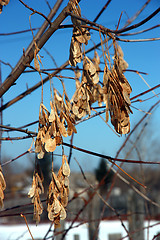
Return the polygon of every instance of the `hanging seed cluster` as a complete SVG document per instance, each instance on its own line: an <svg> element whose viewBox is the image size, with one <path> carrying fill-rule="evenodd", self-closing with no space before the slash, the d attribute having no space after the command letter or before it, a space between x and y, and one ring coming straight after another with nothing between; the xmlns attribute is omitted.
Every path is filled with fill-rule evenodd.
<svg viewBox="0 0 160 240"><path fill-rule="evenodd" d="M83 71L81 83L76 80L76 91L72 99L72 110L75 116L79 119L83 117L87 114L91 114L91 106L94 102L98 101L99 106L101 106L103 101L106 106L106 122L108 121L110 113L111 122L115 129L118 134L125 134L129 133L130 129L130 123L129 114L132 113L130 106L130 94L132 91L131 87L128 82L123 73L128 66L127 62L124 59L123 52L122 50L113 37L113 45L114 51L113 62L110 56L109 50L103 50L105 60L105 64L102 87L99 83L99 75L98 75L100 60L98 55L96 51L92 62L84 53L83 62ZM77 56L80 56L76 62L75 57L79 51L80 47L73 46L73 41L71 39L70 54L69 61L71 66L75 66L79 62L81 62L82 58L82 52ZM78 29L78 37L85 39L83 32L84 31L80 30L81 21L74 19L72 21L74 26L72 39L75 38L76 34L74 34L75 30L74 29ZM78 16L81 16L80 12L80 8L78 4L77 5L75 0L72 4L72 12ZM87 45L89 38L83 42ZM86 36L91 36L88 34L84 35ZM76 41L80 42L76 37Z"/></svg>
<svg viewBox="0 0 160 240"><path fill-rule="evenodd" d="M118 134L127 134L130 130L130 123L129 114L132 113L130 106L130 94L132 90L123 72L125 71L128 66L127 62L124 60L123 51L117 43L113 37L112 44L114 51L114 55L111 60L109 48L103 49L103 55L105 63L103 78L103 82L100 82L99 78L100 64L100 59L96 51L93 59L92 60L84 54L83 59L83 71L81 81L79 80L80 76L79 71L77 70L75 79L76 85L76 90L70 101L65 90L64 83L62 83L63 87L63 93L62 95L54 88L54 97L50 103L51 111L49 112L47 108L41 102L39 114L39 126L37 138L35 144L35 152L38 153L38 158L43 158L46 151L47 152L54 152L57 146L62 144L62 138L77 132L75 126L76 121L91 113L93 103L98 102L99 107L104 103L106 107L106 123L108 120L110 114L111 122ZM81 44L87 44L90 38L90 34L86 28L81 27L82 21L72 18L73 26L73 33L71 41L69 63L74 66L82 60ZM79 6L75 0L71 0L70 2L72 11L76 16L81 16L81 11Z"/></svg>
<svg viewBox="0 0 160 240"><path fill-rule="evenodd" d="M57 175L55 174L53 170L52 171L52 179L49 186L47 200L47 206L48 216L49 220L53 221L55 225L55 227L59 227L60 225L60 220L64 220L66 217L66 211L65 209L68 203L69 189L69 183L70 169L67 158L64 154L62 157L62 164L59 170ZM38 172L35 171L33 175L32 187L30 189L28 195L29 198L32 198L32 202L34 205L34 215L33 219L36 220L36 224L40 222L40 217L43 212L43 206L40 199L40 194L44 193L43 183L43 178L39 176Z"/></svg>
<svg viewBox="0 0 160 240"><path fill-rule="evenodd" d="M30 198L32 198L32 202L34 205L34 215L33 219L36 220L37 225L40 221L40 215L42 214L43 210L43 206L40 199L40 194L44 193L44 189L43 187L42 180L36 171L35 173L34 171L33 177L32 186L29 191L28 196Z"/></svg>
<svg viewBox="0 0 160 240"><path fill-rule="evenodd" d="M3 206L4 195L4 191L6 188L6 183L3 175L1 165L0 167L0 208L4 207Z"/></svg>
<svg viewBox="0 0 160 240"><path fill-rule="evenodd" d="M53 97L51 93L50 112L41 102L39 113L39 123L38 134L35 143L35 151L38 155L38 158L43 158L46 151L47 152L54 152L56 147L63 144L63 137L71 136L73 133L77 133L75 126L77 120L79 120L87 115L91 115L92 106L96 101L99 106L104 106L106 109L106 122L108 122L110 116L111 122L118 134L127 134L130 130L130 123L129 114L132 113L130 106L130 94L132 90L130 85L124 75L124 72L128 66L127 62L124 59L123 51L122 50L112 35L110 34L114 55L110 54L106 35L106 44L102 44L102 49L105 66L104 68L102 82L100 79L100 58L96 50L93 59L88 58L85 54L85 51L82 55L82 46L83 44L87 45L90 38L90 34L88 30L81 26L85 24L82 21L72 17L73 28L73 32L71 40L69 62L71 66L75 67L78 63L83 62L83 72L81 74L77 66L75 70L75 79L76 89L70 101L67 95L63 81L61 81L63 90L62 96L54 87L53 90ZM48 218L55 223L55 227L60 225L60 220L66 219L66 207L68 202L69 188L69 179L70 171L66 156L63 155L62 160L62 164L57 175L52 170L52 178L48 192L47 204ZM34 215L37 222L39 222L43 209L39 195L43 192L42 179L35 173L33 177L32 187L29 193L29 197L31 197L34 204ZM81 18L81 10L76 0L70 0L71 12Z"/></svg>
<svg viewBox="0 0 160 240"><path fill-rule="evenodd" d="M73 115L71 112L71 104L69 100L67 95L65 94L62 95L58 93L56 89L54 89L54 97L53 101L50 102L51 109L50 113L45 106L41 103L40 107L39 118L39 128L37 138L35 144L35 152L38 153L38 157L39 159L44 157L45 152L52 152L57 148L55 147L62 144L62 137L64 137L71 136L73 132L77 133L76 129L74 125L75 124L75 120Z"/></svg>
<svg viewBox="0 0 160 240"><path fill-rule="evenodd" d="M48 197L48 201L47 199L48 205L47 209L48 213L48 217L52 222L53 220L55 225L57 228L60 224L60 220L64 220L66 217L66 212L65 207L66 207L68 203L69 189L69 180L68 178L70 174L70 170L66 155L63 155L62 160L62 165L59 170L57 176L52 170L52 178L51 182L49 186Z"/></svg>
<svg viewBox="0 0 160 240"><path fill-rule="evenodd" d="M83 117L87 114L91 115L91 105L98 100L99 100L99 94L96 93L99 93L101 91L100 86L101 85L98 85L99 80L99 76L97 72L97 62L99 62L99 58L95 58L94 60L94 64L86 55L83 60L83 71L81 83L80 84L79 80L76 80L76 91L71 101L72 103L72 111L74 115L75 115L77 119L81 119Z"/></svg>
<svg viewBox="0 0 160 240"><path fill-rule="evenodd" d="M88 40L90 40L90 35L89 31L85 28L81 27L82 23L83 22L74 18L71 18L74 27L73 28L73 34L71 40L70 49L70 53L69 62L71 66L76 66L76 64L81 62L82 58L82 46L83 42L86 46L88 44ZM71 6L71 10L73 13L74 14L80 17L81 17L81 10L78 4L77 5L77 1L71 0L73 1L70 1Z"/></svg>
<svg viewBox="0 0 160 240"><path fill-rule="evenodd" d="M123 53L120 47L115 42L114 44L114 51L115 49L114 58L114 64L112 68L110 70L107 64L105 65L103 78L104 102L106 106L106 120L108 121L109 116L108 112L110 113L111 121L111 122L115 128L116 132L120 134L125 134L129 133L130 129L130 123L129 114L132 113L130 106L131 102L130 101L130 94L132 90L130 85L122 72L129 66L123 58Z"/></svg>

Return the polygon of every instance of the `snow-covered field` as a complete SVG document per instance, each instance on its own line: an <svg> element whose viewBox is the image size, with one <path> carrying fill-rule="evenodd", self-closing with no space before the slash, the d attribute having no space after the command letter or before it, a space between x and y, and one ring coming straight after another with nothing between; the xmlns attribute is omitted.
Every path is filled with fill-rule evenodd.
<svg viewBox="0 0 160 240"><path fill-rule="evenodd" d="M22 224L20 225L1 225L0 223L0 240L27 240L31 239L31 237L27 229L27 226ZM127 235L123 227L122 226L120 221L103 221L100 223L99 232L99 239L102 240L109 240L109 236L113 234L117 234L117 236L124 237ZM79 240L88 240L88 230L87 232L88 225L86 224L80 225L79 227L75 227L80 224L79 223L75 223L73 228L69 231L66 237L66 240L73 240L75 239L75 235L79 235ZM30 224L29 227L33 236L34 240L38 240L43 239L46 233L49 228L50 224L39 224L38 226ZM150 221L149 223L151 227L149 229L149 239L147 236L147 228L145 230L145 239L147 239L152 240L157 233L160 232L160 222L154 221ZM71 224L67 222L65 225L65 228L69 228L67 227ZM124 225L128 227L127 221L123 221ZM148 222L146 220L145 225L146 228L148 226ZM52 233L51 232L48 236L48 237L52 235Z"/></svg>

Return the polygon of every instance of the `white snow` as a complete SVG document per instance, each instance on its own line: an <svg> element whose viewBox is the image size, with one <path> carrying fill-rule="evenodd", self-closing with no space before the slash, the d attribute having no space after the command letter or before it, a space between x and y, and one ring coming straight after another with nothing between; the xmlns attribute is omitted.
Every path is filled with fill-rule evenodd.
<svg viewBox="0 0 160 240"><path fill-rule="evenodd" d="M25 224L14 225L10 225L0 224L0 240L27 240L31 239L31 237ZM109 234L121 234L121 237L125 237L127 234L125 230L120 221L116 220L111 220L113 221L101 221L99 228L99 240L109 240ZM75 235L79 235L79 240L88 240L88 226L89 225L85 224L80 225L80 223L76 222L72 227L72 229L67 233L66 240L74 240ZM46 224L40 224L37 226L34 224L29 224L29 227L34 239L34 240L39 239L43 239L50 226L49 222ZM151 221L149 222L145 221L145 227L149 226L148 225L148 224L153 227L150 227L148 232L149 234L149 239L147 236L147 227L145 230L145 239L152 240L157 233L160 232L160 222L156 221ZM67 222L65 224L65 230L69 227L71 223ZM127 221L123 221L123 223L126 227L127 229L128 225ZM52 232L51 231L47 237L52 236ZM128 239L127 237L124 239Z"/></svg>

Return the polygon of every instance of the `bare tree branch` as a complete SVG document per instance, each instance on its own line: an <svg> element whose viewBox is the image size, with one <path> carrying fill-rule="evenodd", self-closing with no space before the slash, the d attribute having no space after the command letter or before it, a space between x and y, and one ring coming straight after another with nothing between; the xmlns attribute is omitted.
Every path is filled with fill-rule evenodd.
<svg viewBox="0 0 160 240"><path fill-rule="evenodd" d="M7 78L2 84L0 87L0 97L9 89L22 73L25 69L26 68L26 64L31 63L32 59L33 61L34 53L34 49L35 49L33 41L32 41L27 50L24 57L23 55L11 73ZM70 4L68 4L67 7L65 7L59 15L53 22L51 27L47 29L45 33L44 32L47 26L48 26L48 22L45 22L42 27L39 31L35 37L35 41L37 41L37 45L39 49L41 49L45 43L46 43L53 33L57 30L59 26L67 16L66 14L69 10L70 8ZM57 5L53 8L53 11L51 15L52 17L48 16L48 19L52 18L55 14L60 5L60 3L63 1L57 1ZM41 36L42 34L43 33L44 33L43 36ZM40 35L41 37L39 40Z"/></svg>
<svg viewBox="0 0 160 240"><path fill-rule="evenodd" d="M39 12L34 9L30 7L21 0L19 0L25 7L29 9L34 13L36 13L40 15L46 19L46 22L47 20L49 24L51 27L51 22L50 21L43 13Z"/></svg>

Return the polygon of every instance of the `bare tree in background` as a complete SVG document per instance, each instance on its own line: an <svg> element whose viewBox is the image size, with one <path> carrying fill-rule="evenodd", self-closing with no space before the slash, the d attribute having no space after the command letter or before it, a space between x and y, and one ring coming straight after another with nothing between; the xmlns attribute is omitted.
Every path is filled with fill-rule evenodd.
<svg viewBox="0 0 160 240"><path fill-rule="evenodd" d="M5 162L0 162L0 206L2 207L5 200L5 189L7 189L5 178L2 170L10 163L30 153L36 153L35 164L32 185L27 196L32 200L33 212L25 212L26 204L19 212L18 210L21 206L17 208L17 215L24 218L27 225L27 215L33 214L33 217L38 225L44 208L48 215L48 218L55 227L53 237L59 234L62 240L72 228L74 223L80 219L83 225L81 214L87 212L88 207L91 218L87 219L90 224L90 239L98 239L98 228L106 207L110 209L113 215L117 217L124 228L129 239L135 239L135 227L130 231L124 226L122 217L117 210L108 203L113 188L118 178L122 181L137 194L151 204L159 208L159 204L151 199L142 189L146 188L145 183L133 178L123 170L123 164L127 163L135 165L142 164L159 164L159 161L146 160L138 158L138 160L120 159L119 155L138 126L141 126L155 108L159 106L160 101L155 101L136 124L132 129L130 125L130 116L133 112L131 108L135 102L143 102L142 97L153 91L153 98L158 96L154 91L160 87L160 84L146 90L141 89L139 93L131 98L132 87L124 73L129 72L137 74L143 79L142 75L146 73L136 70L128 69L128 64L124 58L124 54L119 42L139 42L156 41L160 39L152 36L152 38L139 39L139 35L159 27L158 24L146 29L144 24L149 22L152 19L160 12L160 8L158 8L141 21L134 23L134 22L151 1L148 0L135 15L127 20L123 27L120 27L121 15L119 18L116 29L110 29L106 26L101 25L97 23L99 18L108 7L109 4L115 4L110 0L107 1L94 20L84 18L81 9L81 0L70 0L56 18L55 16L61 8L62 0L57 0L52 9L47 1L50 11L49 15L47 16L28 5L21 0L18 1L24 5L24 9L31 10L31 14L29 19L30 25L30 29L25 31L31 31L33 37L32 41L26 50L23 49L23 53L20 59L7 78L1 83L0 92L1 100L5 93L9 92L11 87L13 88L17 80L22 81L24 74L33 72L37 74L40 81L36 84L21 93L6 103L1 102L0 110L1 114L12 105L18 102L37 89L41 87L41 100L39 104L39 119L19 127L9 126L1 124L1 141L22 141L29 138L33 144L30 148L15 158ZM113 130L113 134L122 135L126 135L125 140L115 157L105 155L82 148L74 145L74 135L77 134L77 125L89 120L94 117L101 116L105 114L104 120L109 126ZM73 149L94 156L108 160L110 168L106 170L106 177L99 179L99 182L90 182L85 172L78 162L80 169L84 181L87 185L85 191L73 194L72 198L69 198L69 186L70 166ZM72 34L69 48L62 51L68 51L68 58L59 68L55 62L56 56L52 56L44 47L50 38L58 31L62 31L67 28L72 30ZM83 203L72 219L71 225L66 229L60 228L60 231L56 230L61 226L61 221L67 218L67 206L69 200L69 205L78 198L83 199ZM44 193L43 175L39 168L38 159L44 159L47 153L51 154L50 165L50 182L45 181L45 190L47 193L47 198L41 199ZM55 69L44 69L42 64L46 61L39 53L42 48L51 58L55 65ZM35 35L32 26L31 16L35 13L45 20ZM61 147L61 166L57 172L54 171L53 160L54 151ZM100 190L104 181L109 173L112 173L112 180L104 196ZM50 82L49 90L48 105L46 106L44 99L44 83ZM103 202L104 206L102 211L98 213L94 212L96 198ZM9 1L0 1L0 7L8 5L2 9L6 12L10 5ZM66 86L71 79L70 89L75 89L72 95L68 94ZM94 34L98 34L97 42L90 47L90 42L94 41ZM38 131L31 131L30 127L38 123ZM9 210L5 209L0 211L0 217L5 217L5 213ZM55 85L53 79L58 79L60 88ZM1 63L10 66L9 59L7 63L1 60ZM65 152L65 147L69 149L69 157ZM22 136L15 135L16 132L26 134ZM138 39L131 39L132 35L137 35ZM49 229L43 239L47 239L47 234L51 231ZM70 137L70 143L64 141ZM132 148L136 149L136 141ZM88 193L85 196L81 196L84 192ZM70 24L66 24L66 18ZM144 30L138 30L142 26ZM135 212L130 212L131 216ZM139 230L142 234L143 229ZM26 32L22 30L21 34ZM11 136L13 132L15 136ZM96 224L92 224L95 220Z"/></svg>

